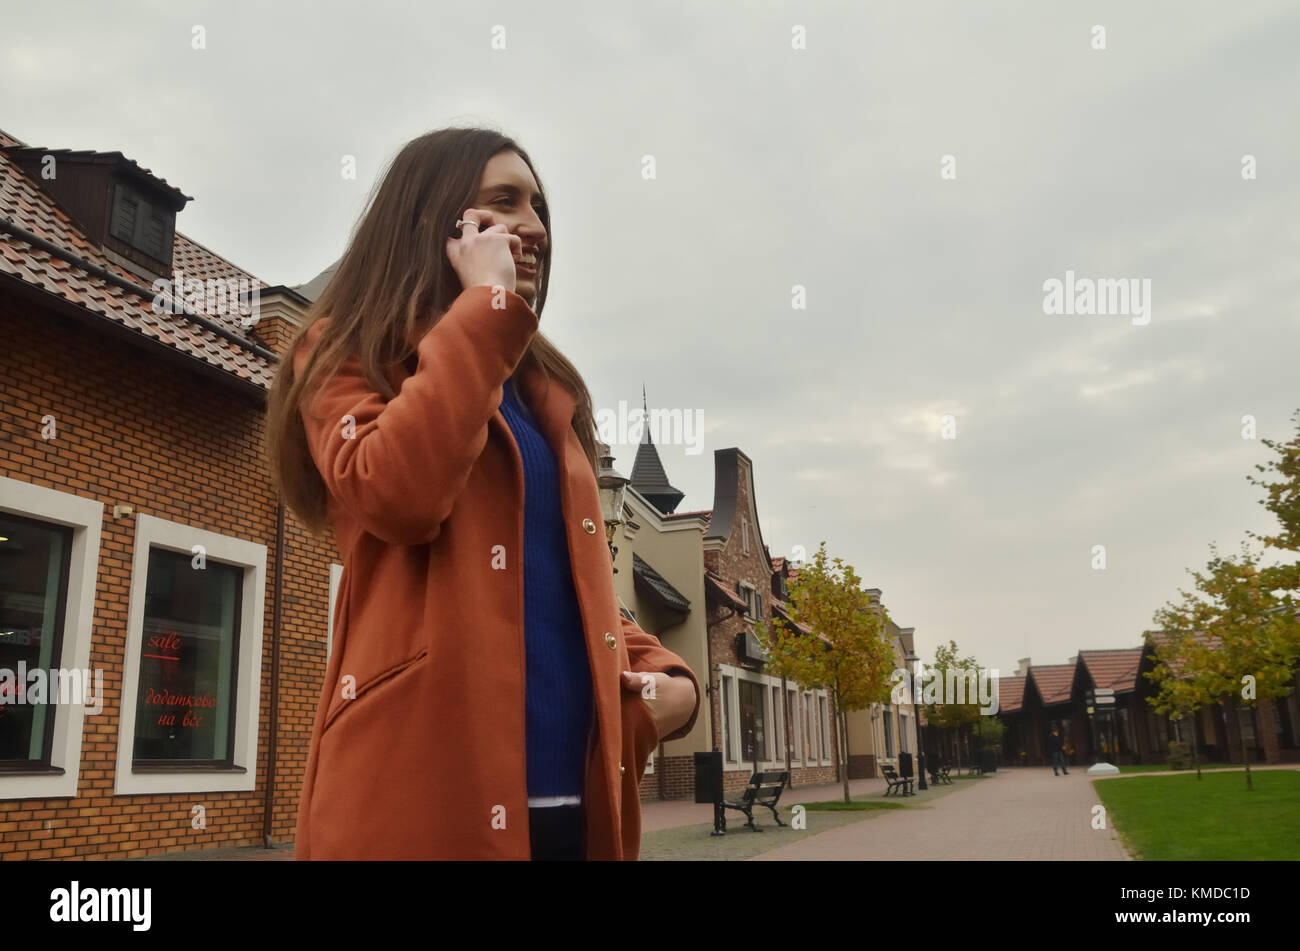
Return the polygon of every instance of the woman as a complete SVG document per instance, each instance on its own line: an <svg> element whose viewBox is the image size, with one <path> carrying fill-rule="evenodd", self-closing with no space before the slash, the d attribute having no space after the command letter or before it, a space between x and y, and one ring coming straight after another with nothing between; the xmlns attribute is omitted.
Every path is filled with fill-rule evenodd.
<svg viewBox="0 0 1300 951"><path fill-rule="evenodd" d="M657 741L688 734L699 712L699 684L687 665L619 611L599 502L594 419L590 396L578 372L538 330L551 263L550 214L528 156L516 143L493 130L438 129L407 144L390 164L331 279L277 371L268 412L268 450L277 487L300 520L314 533L331 526L345 566L336 603L334 640L307 757L295 847L299 859L407 858L440 859L637 858L640 838L639 778Z"/></svg>

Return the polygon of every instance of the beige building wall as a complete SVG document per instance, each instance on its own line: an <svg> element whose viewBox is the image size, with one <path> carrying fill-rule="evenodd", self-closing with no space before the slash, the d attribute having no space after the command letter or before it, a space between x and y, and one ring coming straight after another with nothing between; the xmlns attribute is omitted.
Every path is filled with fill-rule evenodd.
<svg viewBox="0 0 1300 951"><path fill-rule="evenodd" d="M682 657L696 675L702 690L709 683L708 670L703 552L703 523L693 519L664 521L650 504L629 486L625 498L624 523L616 530L615 587L623 606L632 611L642 629L659 637L664 646ZM685 619L664 611L634 588L633 557L634 552L654 568L691 603ZM710 749L709 699L703 696L694 728L686 737L661 744L654 757L687 757Z"/></svg>

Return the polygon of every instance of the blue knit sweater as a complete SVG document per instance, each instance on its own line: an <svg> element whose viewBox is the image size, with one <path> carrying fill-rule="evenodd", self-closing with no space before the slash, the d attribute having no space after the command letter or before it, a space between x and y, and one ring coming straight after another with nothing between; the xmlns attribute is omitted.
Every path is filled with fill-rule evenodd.
<svg viewBox="0 0 1300 951"><path fill-rule="evenodd" d="M587 736L590 723L593 692L582 619L574 586L561 505L558 465L555 454L516 392L513 377L506 381L501 409L522 456L525 489L523 570L525 599L527 791L528 797L581 795L584 786Z"/></svg>

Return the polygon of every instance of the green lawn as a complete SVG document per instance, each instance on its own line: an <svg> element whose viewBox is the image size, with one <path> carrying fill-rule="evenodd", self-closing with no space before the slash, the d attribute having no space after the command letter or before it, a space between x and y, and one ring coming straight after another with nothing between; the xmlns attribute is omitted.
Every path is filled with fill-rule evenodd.
<svg viewBox="0 0 1300 951"><path fill-rule="evenodd" d="M868 811L878 809L898 809L905 808L905 804L901 800L905 798L900 796L898 801L891 799L882 799L870 800L856 799L846 803L841 800L824 801L804 803L806 811Z"/></svg>
<svg viewBox="0 0 1300 951"><path fill-rule="evenodd" d="M1186 775L1097 780L1093 783L1111 821L1132 855L1147 860L1300 860L1300 770L1276 770L1253 772L1254 791L1247 791L1243 770L1207 774L1199 781L1193 773Z"/></svg>
<svg viewBox="0 0 1300 951"><path fill-rule="evenodd" d="M1164 764L1145 764L1143 765L1122 765L1118 767L1121 773L1170 772L1170 767ZM1232 764L1222 763L1201 763L1201 770L1232 768ZM1188 772L1195 773L1195 766L1190 766L1183 770L1175 770L1179 772Z"/></svg>

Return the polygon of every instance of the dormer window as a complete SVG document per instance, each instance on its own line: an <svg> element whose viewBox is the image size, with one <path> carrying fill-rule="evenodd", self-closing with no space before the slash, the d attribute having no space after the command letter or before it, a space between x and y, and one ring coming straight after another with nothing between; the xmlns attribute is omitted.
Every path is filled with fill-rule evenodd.
<svg viewBox="0 0 1300 951"><path fill-rule="evenodd" d="M109 234L132 248L160 262L170 261L174 232L175 212L166 207L149 202L140 190L128 184L117 182L114 187Z"/></svg>
<svg viewBox="0 0 1300 951"><path fill-rule="evenodd" d="M747 605L746 616L755 620L763 619L762 606L762 599L758 590L753 586L741 580L738 584L738 592Z"/></svg>

